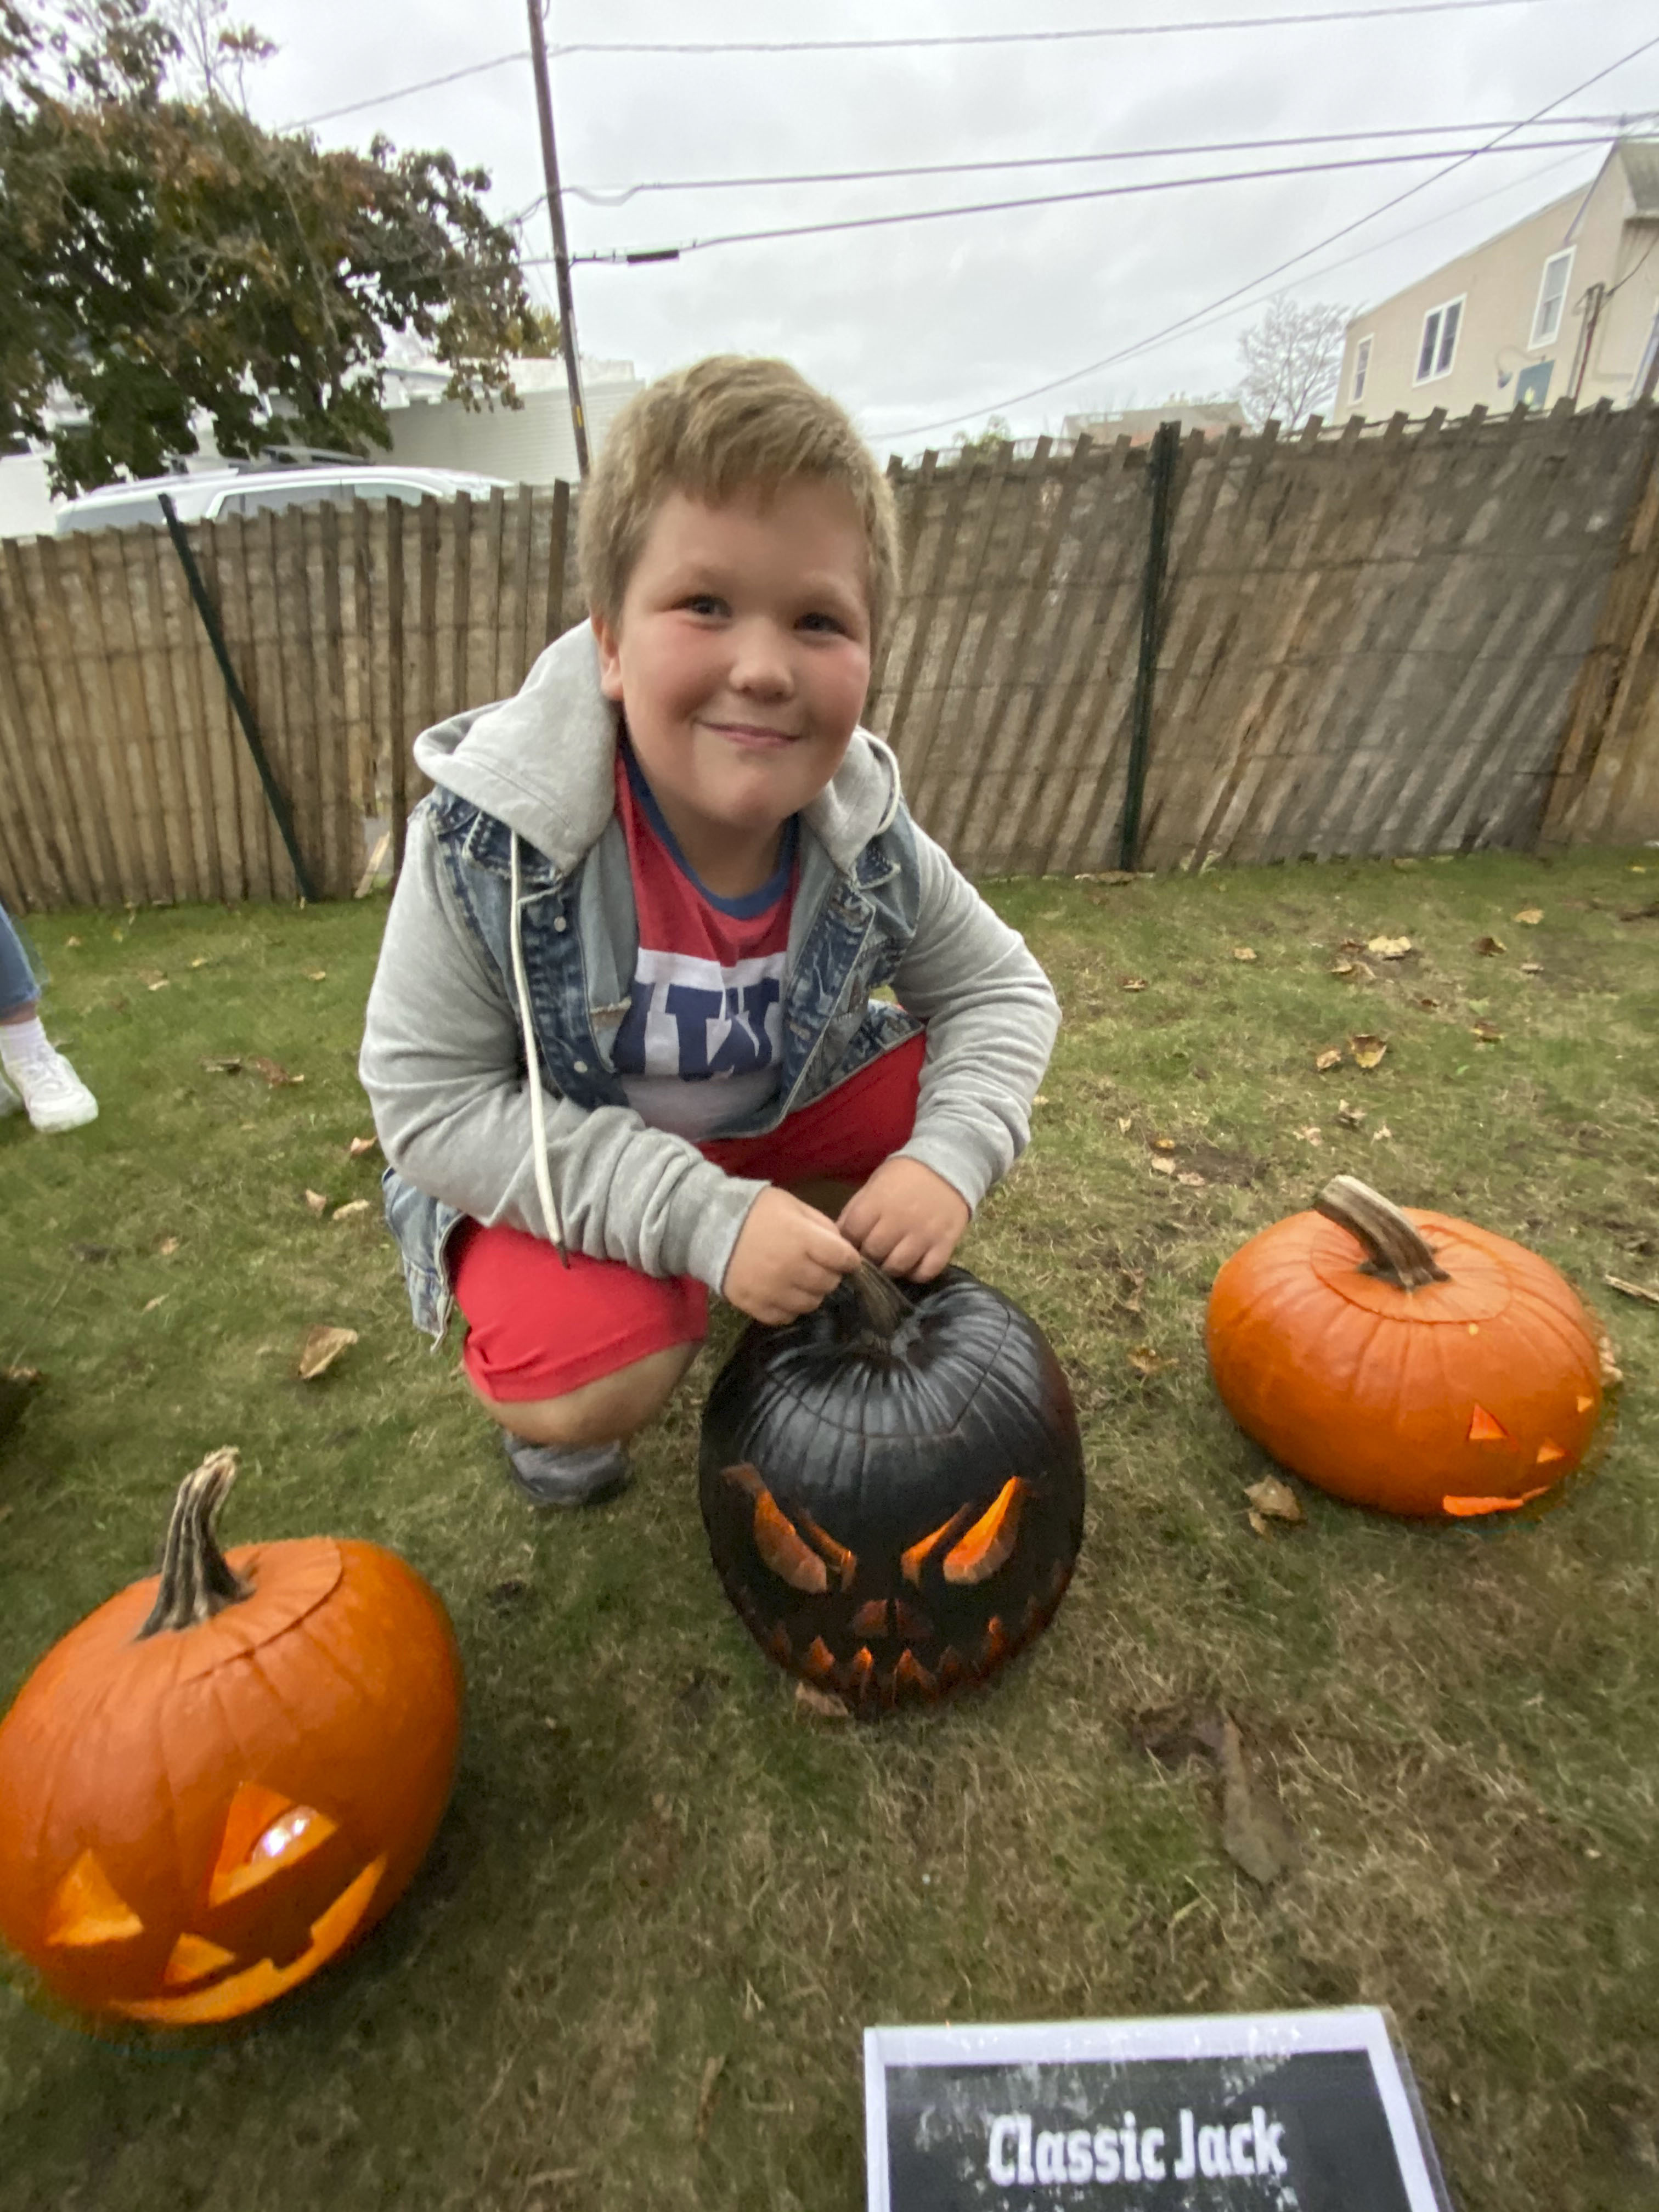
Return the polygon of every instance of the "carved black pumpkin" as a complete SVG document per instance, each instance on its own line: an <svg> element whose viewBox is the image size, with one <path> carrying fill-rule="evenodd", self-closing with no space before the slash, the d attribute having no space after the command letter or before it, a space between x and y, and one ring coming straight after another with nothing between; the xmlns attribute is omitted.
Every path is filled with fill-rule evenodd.
<svg viewBox="0 0 1659 2212"><path fill-rule="evenodd" d="M785 1667L867 1715L902 1703L928 1701L989 1675L1046 1626L1066 1589L1082 1538L1084 1472L1076 1413L1064 1375L1041 1331L1012 1302L959 1267L903 1291L869 1267L813 1313L782 1328L750 1327L712 1386L702 1428L701 1501L714 1564L730 1599L763 1648Z"/></svg>

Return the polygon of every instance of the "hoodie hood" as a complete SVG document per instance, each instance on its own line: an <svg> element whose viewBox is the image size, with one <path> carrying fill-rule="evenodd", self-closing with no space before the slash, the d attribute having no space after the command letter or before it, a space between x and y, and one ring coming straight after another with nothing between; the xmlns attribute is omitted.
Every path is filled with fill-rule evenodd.
<svg viewBox="0 0 1659 2212"><path fill-rule="evenodd" d="M415 762L431 781L503 823L568 876L600 838L614 811L614 760L621 712L600 689L597 644L586 621L550 644L537 659L520 690L509 700L460 713L424 732L415 740ZM896 757L884 741L860 726L831 781L804 811L803 818L841 872L848 872L868 841L890 825L898 810L900 787Z"/></svg>

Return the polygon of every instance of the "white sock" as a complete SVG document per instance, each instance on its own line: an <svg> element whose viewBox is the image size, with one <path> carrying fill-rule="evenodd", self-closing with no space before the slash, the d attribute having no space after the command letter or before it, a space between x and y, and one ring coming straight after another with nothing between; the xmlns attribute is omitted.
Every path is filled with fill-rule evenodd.
<svg viewBox="0 0 1659 2212"><path fill-rule="evenodd" d="M0 1063L9 1070L52 1057L53 1050L38 1015L27 1022L0 1024Z"/></svg>

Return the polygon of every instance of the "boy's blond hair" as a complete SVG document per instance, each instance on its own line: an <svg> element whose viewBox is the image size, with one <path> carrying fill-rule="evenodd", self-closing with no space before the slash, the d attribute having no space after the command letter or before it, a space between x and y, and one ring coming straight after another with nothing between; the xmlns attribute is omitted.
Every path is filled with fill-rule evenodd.
<svg viewBox="0 0 1659 2212"><path fill-rule="evenodd" d="M659 379L635 397L616 419L581 495L578 554L582 586L590 606L617 627L624 593L656 509L670 491L716 507L751 489L768 493L804 478L840 484L851 495L863 528L867 549L867 588L872 643L881 639L898 592L900 553L896 513L891 491L873 456L842 408L781 360L715 356Z"/></svg>

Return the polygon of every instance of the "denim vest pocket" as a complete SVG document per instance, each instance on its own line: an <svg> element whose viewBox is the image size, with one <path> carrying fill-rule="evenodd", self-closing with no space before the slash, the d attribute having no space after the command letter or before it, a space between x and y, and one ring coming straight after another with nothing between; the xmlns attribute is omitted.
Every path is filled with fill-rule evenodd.
<svg viewBox="0 0 1659 2212"><path fill-rule="evenodd" d="M440 1342L447 1332L453 1303L447 1270L447 1248L455 1231L467 1217L461 1210L428 1196L388 1166L382 1175L383 1206L387 1225L399 1249L415 1325Z"/></svg>

